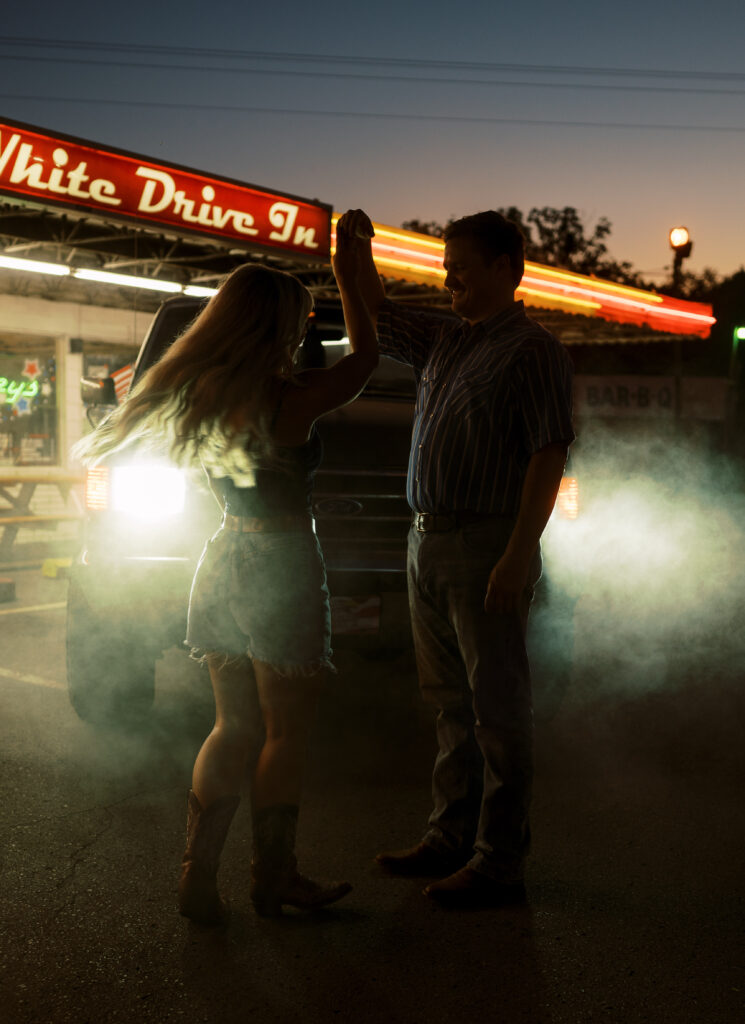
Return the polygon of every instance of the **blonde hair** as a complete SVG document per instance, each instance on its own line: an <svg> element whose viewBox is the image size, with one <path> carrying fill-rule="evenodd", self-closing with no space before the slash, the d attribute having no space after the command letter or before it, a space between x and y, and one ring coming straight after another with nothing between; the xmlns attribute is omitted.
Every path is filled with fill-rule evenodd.
<svg viewBox="0 0 745 1024"><path fill-rule="evenodd" d="M271 450L269 384L278 377L292 377L293 357L313 304L310 292L293 275L254 264L244 264L232 272L201 313L154 366L147 371L123 403L91 434L73 448L73 455L89 465L138 438L160 443L178 465L197 465L201 462L212 463L237 445L254 455ZM217 466L217 475L234 475L227 470L222 474Z"/></svg>

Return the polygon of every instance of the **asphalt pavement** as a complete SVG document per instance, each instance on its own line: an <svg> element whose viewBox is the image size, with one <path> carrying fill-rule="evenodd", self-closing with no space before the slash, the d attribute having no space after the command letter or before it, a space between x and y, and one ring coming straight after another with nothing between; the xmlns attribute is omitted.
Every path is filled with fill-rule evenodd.
<svg viewBox="0 0 745 1024"><path fill-rule="evenodd" d="M406 1024L483 1021L510 1024L735 1024L745 1020L745 833L743 732L745 699L739 670L668 674L657 686L600 690L598 682L609 666L589 662L577 666L561 704L536 724L537 764L527 908L462 912L441 910L424 898L418 880L385 878L372 863L376 851L416 842L427 818L433 741L431 715L419 705L411 653L379 660L344 649L321 705L309 759L299 834L300 865L311 875L352 881L354 890L342 903L312 916L289 912L279 920L257 919L248 900L250 818L246 801L240 808L224 852L221 878L234 912L226 930L200 930L176 913L176 883L184 836L186 796L193 758L212 721L207 675L174 650L159 664L153 716L137 730L101 729L79 721L66 698L64 659L64 579L44 579L32 569L15 572L16 601L0 604L0 805L3 894L0 904L0 1019L7 1024L75 1024L195 1022Z"/></svg>

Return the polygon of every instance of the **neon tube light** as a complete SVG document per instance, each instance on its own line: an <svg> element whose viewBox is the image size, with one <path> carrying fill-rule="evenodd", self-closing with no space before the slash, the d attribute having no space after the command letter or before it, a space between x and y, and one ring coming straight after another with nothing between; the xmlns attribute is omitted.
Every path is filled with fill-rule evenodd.
<svg viewBox="0 0 745 1024"><path fill-rule="evenodd" d="M581 286L587 283L598 286L605 292L619 293L629 297L636 296L645 301L663 303L666 299L662 296L629 286L608 282L591 276L587 276L526 261L525 268L526 273L533 272L543 277L555 277L561 280L565 280Z"/></svg>
<svg viewBox="0 0 745 1024"><path fill-rule="evenodd" d="M561 295L568 293L578 293L588 297L608 300L609 296L603 291L575 286L570 287L565 285L556 284L550 281L546 281L539 277L534 278L525 275L522 280L532 284L539 284L546 288L557 288L556 294ZM632 299L614 295L612 299L613 303L646 310L655 308L648 300ZM663 301L661 296L657 296L658 301Z"/></svg>
<svg viewBox="0 0 745 1024"><path fill-rule="evenodd" d="M559 302L583 307L589 309L593 309L597 310L602 309L602 305L596 302L580 299L536 289L524 287L521 283L517 290L518 292Z"/></svg>

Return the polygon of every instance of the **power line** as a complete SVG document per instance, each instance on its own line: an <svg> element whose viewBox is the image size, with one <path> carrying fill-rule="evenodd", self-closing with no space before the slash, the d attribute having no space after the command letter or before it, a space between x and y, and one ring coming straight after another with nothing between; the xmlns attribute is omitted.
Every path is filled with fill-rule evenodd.
<svg viewBox="0 0 745 1024"><path fill-rule="evenodd" d="M491 62L427 60L416 58L372 57L332 54L312 54L217 48L160 46L151 44L116 43L87 40L64 40L39 37L0 36L0 44L37 48L86 50L182 56L189 56L200 59L207 57L241 60L276 61L392 67L453 69L470 71L583 75L620 77L665 78L722 81L745 81L745 73L737 72L625 68L582 66L499 63Z"/></svg>
<svg viewBox="0 0 745 1024"><path fill-rule="evenodd" d="M415 114L383 112L342 111L233 105L109 99L85 97L71 97L0 94L0 99L52 103L71 103L99 105L260 114L363 119L377 119L484 124L503 124L558 127L580 127L610 129L728 133L745 133L745 126L698 125L625 122L610 122L490 117L482 116Z"/></svg>
<svg viewBox="0 0 745 1024"><path fill-rule="evenodd" d="M581 82L577 83L535 82L465 78L382 75L348 72L280 70L253 68L235 68L216 66L124 61L113 61L71 57L17 56L0 54L0 60L9 61L70 64L111 68L115 67L146 70L160 70L264 76L303 77L405 83L465 85L549 89L564 89L695 94L700 95L728 95L745 96L745 89L704 89L692 87L596 83Z"/></svg>

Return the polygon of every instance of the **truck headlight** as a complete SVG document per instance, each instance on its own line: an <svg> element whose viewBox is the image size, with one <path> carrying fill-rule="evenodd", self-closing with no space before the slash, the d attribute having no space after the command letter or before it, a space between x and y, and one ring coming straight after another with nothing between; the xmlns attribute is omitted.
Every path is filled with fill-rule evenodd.
<svg viewBox="0 0 745 1024"><path fill-rule="evenodd" d="M114 466L111 476L111 506L114 511L140 520L155 521L179 514L184 510L186 485L185 472L168 463L153 461Z"/></svg>

